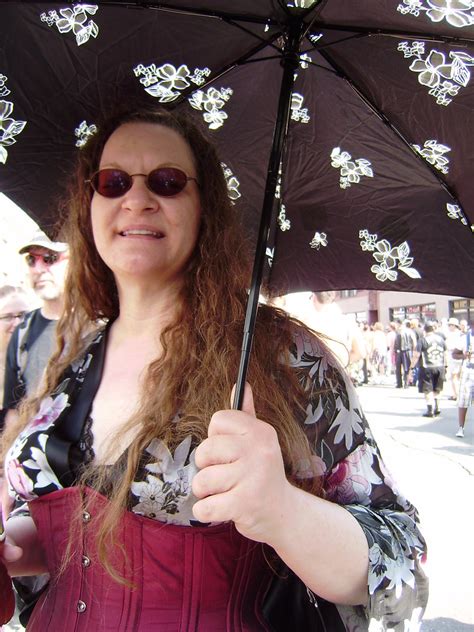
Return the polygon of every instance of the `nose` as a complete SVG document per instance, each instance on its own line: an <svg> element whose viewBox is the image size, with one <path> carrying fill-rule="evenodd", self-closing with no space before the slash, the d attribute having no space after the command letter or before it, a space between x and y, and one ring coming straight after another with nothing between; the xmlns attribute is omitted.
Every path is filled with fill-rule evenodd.
<svg viewBox="0 0 474 632"><path fill-rule="evenodd" d="M132 185L125 195L122 202L122 207L128 211L137 213L146 212L154 212L158 210L160 203L158 197L146 186L146 176L139 174L135 174L132 179Z"/></svg>

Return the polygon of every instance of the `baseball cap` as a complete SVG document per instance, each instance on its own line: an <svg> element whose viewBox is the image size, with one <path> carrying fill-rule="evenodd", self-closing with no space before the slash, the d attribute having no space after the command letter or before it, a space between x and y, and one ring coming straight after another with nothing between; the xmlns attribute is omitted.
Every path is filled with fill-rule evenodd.
<svg viewBox="0 0 474 632"><path fill-rule="evenodd" d="M26 245L22 246L19 252L20 255L25 253L29 251L33 246L42 247L51 251L58 252L64 252L68 249L68 245L63 242L53 242L42 230L37 230L33 235Z"/></svg>

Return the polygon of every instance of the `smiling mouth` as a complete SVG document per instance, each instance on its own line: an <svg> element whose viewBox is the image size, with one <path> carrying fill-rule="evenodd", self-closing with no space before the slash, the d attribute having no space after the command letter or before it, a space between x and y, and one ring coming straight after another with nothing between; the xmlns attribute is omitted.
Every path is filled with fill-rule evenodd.
<svg viewBox="0 0 474 632"><path fill-rule="evenodd" d="M164 238L164 234L158 231L154 231L142 229L132 229L130 230L126 230L119 233L121 237L138 236L152 237L158 239Z"/></svg>

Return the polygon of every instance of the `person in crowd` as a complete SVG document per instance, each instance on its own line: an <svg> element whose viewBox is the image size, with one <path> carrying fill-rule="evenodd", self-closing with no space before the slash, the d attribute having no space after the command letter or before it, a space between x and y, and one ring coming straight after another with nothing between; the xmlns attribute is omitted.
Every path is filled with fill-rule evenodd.
<svg viewBox="0 0 474 632"><path fill-rule="evenodd" d="M31 300L26 291L20 286L5 285L0 288L0 401L3 402L4 380L7 346L13 332L18 325L23 322L26 314L29 310L31 305ZM6 412L2 405L0 412L0 432L3 427L4 418Z"/></svg>
<svg viewBox="0 0 474 632"><path fill-rule="evenodd" d="M435 319L431 321L431 322L434 332L438 334L440 336L445 340L446 340L447 330L448 328L447 319L442 319L441 322L439 320Z"/></svg>
<svg viewBox="0 0 474 632"><path fill-rule="evenodd" d="M450 386L451 390L450 400L457 400L459 387L460 374L464 356L465 340L460 328L459 319L452 317L447 321L448 331L446 336L447 356L447 380Z"/></svg>
<svg viewBox="0 0 474 632"><path fill-rule="evenodd" d="M289 313L299 318L314 331L325 336L326 344L350 375L354 383L359 384L363 383L362 372L362 363L366 355L365 343L361 331L356 322L343 313L336 301L336 291L320 291L309 294L309 303L306 308L293 309L290 296L286 308Z"/></svg>
<svg viewBox="0 0 474 632"><path fill-rule="evenodd" d="M369 375L372 376L373 372L373 368L371 364L373 341L373 326L369 325L366 320L359 324L359 330L362 337L361 347L364 352L360 362L362 373L362 384L369 384Z"/></svg>
<svg viewBox="0 0 474 632"><path fill-rule="evenodd" d="M29 622L28 631L195 630L200 632L271 629L301 629L296 621L273 620L268 588L293 576L311 610L332 618L326 630L368 630L369 625L403 631L418 625L427 599L427 581L420 564L426 552L414 507L400 495L384 465L352 385L323 340L282 311L267 305L260 306L242 411L229 409L241 348L250 263L236 207L231 204L219 158L207 138L187 117L154 107L133 109L106 119L79 154L77 171L65 207L64 235L71 249L63 315L58 325L58 348L49 365L42 390L27 402L16 424L8 428L3 440L8 485L6 540L0 547L3 562L11 575L49 571L52 577ZM284 613L292 603L285 597Z"/></svg>
<svg viewBox="0 0 474 632"><path fill-rule="evenodd" d="M447 359L446 342L435 330L431 323L426 323L424 327L424 336L420 338L417 344L417 348L411 360L410 374L416 366L420 359L420 372L419 387L425 398L427 406L427 411L422 415L425 417L432 417L440 415L439 402L439 396L443 388L445 373L445 368Z"/></svg>
<svg viewBox="0 0 474 632"><path fill-rule="evenodd" d="M423 330L420 326L420 322L418 318L415 317L410 319L409 325L415 337L415 349L417 348L418 342L423 336ZM419 392L422 392L420 384L420 370L421 364L419 358L418 362L414 368L412 374L411 385L415 386L418 385Z"/></svg>
<svg viewBox="0 0 474 632"><path fill-rule="evenodd" d="M64 292L64 285L68 259L68 247L66 243L51 241L43 231L37 230L28 242L20 248L19 254L24 255L32 290L41 304L39 308L27 313L11 336L7 349L4 376L3 407L6 425L13 423L17 416L17 410L24 397L32 395L39 386L45 368L53 352L56 342L56 327L63 308ZM48 581L48 576L44 574L33 577L19 577L14 581L17 592L17 604L20 621L26 622L38 595Z"/></svg>
<svg viewBox="0 0 474 632"><path fill-rule="evenodd" d="M373 373L373 380L377 383L383 382L385 378L387 369L387 358L388 350L387 337L385 333L383 324L380 322L375 322L373 328L371 356L371 365Z"/></svg>
<svg viewBox="0 0 474 632"><path fill-rule="evenodd" d="M464 340L464 361L462 365L459 388L459 395L457 404L458 408L458 416L459 426L456 435L459 438L464 438L464 431L468 409L472 404L474 397L474 327L470 329L467 324Z"/></svg>
<svg viewBox="0 0 474 632"><path fill-rule="evenodd" d="M409 320L402 322L398 320L397 324L399 328L396 335L394 346L396 357L396 362L395 366L396 370L396 388L407 388L409 385L409 375L410 365L413 353L416 348L416 341L415 336L410 327Z"/></svg>
<svg viewBox="0 0 474 632"><path fill-rule="evenodd" d="M20 402L24 396L32 394L38 386L45 367L54 349L56 326L63 307L65 277L68 259L68 247L66 243L51 241L43 231L37 230L30 240L18 252L25 257L31 286L36 296L41 303L40 307L28 313L20 325L13 333L8 345L4 379L3 408L7 411L7 418L13 417Z"/></svg>
<svg viewBox="0 0 474 632"><path fill-rule="evenodd" d="M388 348L388 369L387 373L391 375L395 373L396 365L396 358L395 343L399 326L395 321L391 321L386 329L387 342Z"/></svg>

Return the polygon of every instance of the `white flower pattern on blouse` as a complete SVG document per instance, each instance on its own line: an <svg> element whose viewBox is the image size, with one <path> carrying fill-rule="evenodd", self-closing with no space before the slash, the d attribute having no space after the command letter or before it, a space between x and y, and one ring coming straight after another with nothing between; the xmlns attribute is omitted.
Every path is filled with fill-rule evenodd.
<svg viewBox="0 0 474 632"><path fill-rule="evenodd" d="M198 470L195 464L194 457L195 449L191 451L191 437L189 436L180 443L176 448L173 456L163 441L154 439L145 451L157 460L146 465L145 469L153 474L146 474L146 481L133 481L131 488L132 496L139 499L137 503L131 500L131 508L133 512L168 523L183 524L190 524L197 523L193 516L192 509L196 499L192 492L191 482ZM178 514L177 519L173 517Z"/></svg>
<svg viewBox="0 0 474 632"><path fill-rule="evenodd" d="M369 551L369 568L367 582L369 601L367 608L336 606L348 632L380 630L398 632L416 632L427 601L427 580L421 568L426 552L426 546L417 526L418 518L416 510L397 490L384 464L360 406L352 383L322 342L305 330L295 329L294 343L282 362L289 362L307 395L306 411L295 411L295 418L304 430L313 453L311 462L302 462L296 477L323 476L324 497L345 507L359 523L367 539ZM25 512L25 502L62 487L47 456L47 445L57 426L67 421L76 390L81 387L89 368L91 358L104 341L101 333L91 345L81 361L74 363L54 396L44 400L37 415L21 434L7 456L6 471L10 493L17 505L15 516ZM195 501L191 488L192 480L197 471L194 459L195 446L189 436L176 447L173 454L162 441L154 439L145 451L130 491L129 509L148 518L181 525L200 525L193 519L192 508Z"/></svg>

